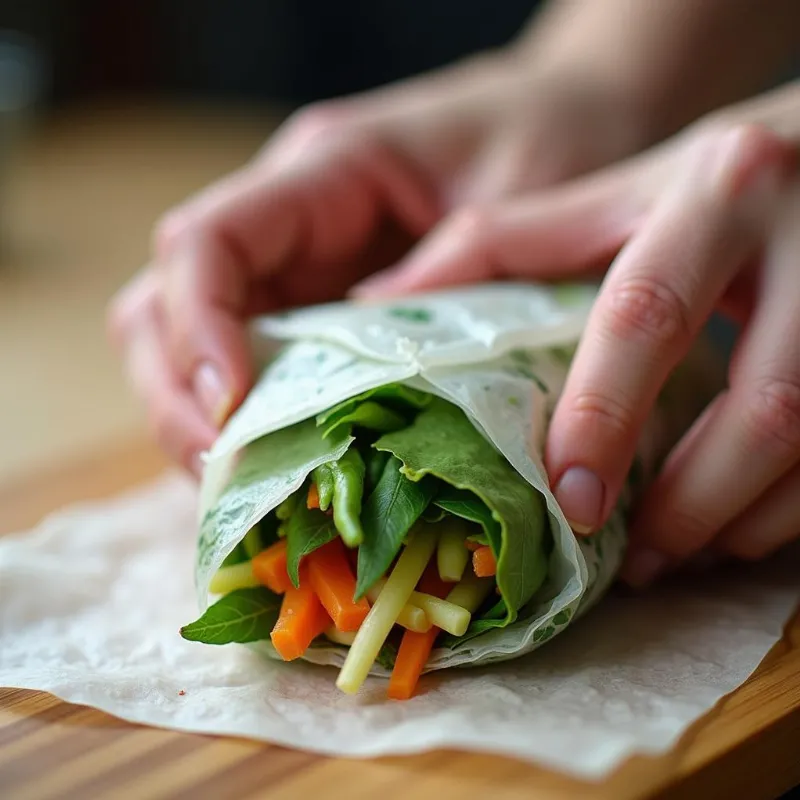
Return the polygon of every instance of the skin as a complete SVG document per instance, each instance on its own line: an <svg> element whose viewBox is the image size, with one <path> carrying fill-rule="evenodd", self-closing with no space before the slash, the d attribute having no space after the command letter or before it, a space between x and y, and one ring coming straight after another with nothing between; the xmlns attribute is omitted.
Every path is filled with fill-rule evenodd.
<svg viewBox="0 0 800 800"><path fill-rule="evenodd" d="M676 447L641 503L623 576L638 587L706 548L745 558L764 558L800 533L800 348L800 284L796 278L800 251L800 190L795 161L800 140L800 82L749 104L718 113L639 156L554 189L459 212L448 219L399 265L359 287L358 295L375 297L497 278L537 279L591 274L599 263L611 261L550 426L545 461L558 500L577 533L588 534L602 524L616 502L642 428L669 373L686 354L714 310L726 312L744 326L728 375L729 384Z"/></svg>
<svg viewBox="0 0 800 800"><path fill-rule="evenodd" d="M757 90L782 65L800 26L800 6L793 0L688 0L647 4L634 0L559 0L510 47L395 86L301 110L244 167L166 214L155 230L152 263L118 294L109 311L109 332L121 353L134 390L144 399L153 433L173 458L197 475L200 453L211 445L222 423L242 400L254 381L246 327L251 316L285 307L339 298L368 277L393 266L360 293L388 292L448 282L446 271L433 267L431 280L421 278L424 263L459 263L460 274L476 281L487 271L476 260L487 237L498 244L489 272L519 274L532 242L544 261L524 274L554 276L605 267L621 248L586 340L554 423L547 459L567 509L591 475L600 475L594 515L576 506L571 514L577 530L590 529L604 517L614 498L629 455L627 443L665 370L684 346L720 284L680 271L688 287L702 282L704 299L678 337L670 313L680 306L652 275L613 288L619 263L646 261L637 248L668 272L674 259L656 258L653 242L687 249L692 263L736 259L712 232L729 228L743 251L753 223L729 220L716 204L726 192L692 196L693 208L714 230L696 241L677 232L697 220L662 198L690 191L689 175L706 168L714 143L690 164L687 135L609 171L601 169L657 142L708 111ZM612 352L618 341L636 340L635 329L657 328L641 335L648 370L641 382L614 372L619 398L593 394L594 358L614 369L626 366ZM605 443L583 437L591 419L618 419L609 440L616 454L610 466L593 453ZM754 163L782 162L782 144L767 137L770 145L754 146ZM637 413L612 405L635 398ZM584 467L584 474L568 475L568 466Z"/></svg>

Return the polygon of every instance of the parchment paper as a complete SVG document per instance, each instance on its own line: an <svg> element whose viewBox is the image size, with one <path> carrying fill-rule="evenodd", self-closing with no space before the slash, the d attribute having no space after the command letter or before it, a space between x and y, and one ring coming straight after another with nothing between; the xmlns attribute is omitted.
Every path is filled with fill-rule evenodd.
<svg viewBox="0 0 800 800"><path fill-rule="evenodd" d="M384 700L384 680L370 677L365 690L353 699L334 689L335 669L307 664L280 664L238 647L210 647L181 640L177 628L197 611L192 576L197 498L194 490L182 477L168 475L152 485L107 502L69 509L48 519L34 531L0 539L0 685L45 690L71 702L87 704L132 721L190 731L252 737L319 752L353 756L411 753L446 746L502 753L536 761L583 777L599 777L633 752L666 749L698 717L749 675L776 640L798 600L798 553L785 553L772 563L700 574L638 597L611 595L547 646L523 658L485 668L434 673L421 679L422 694L403 704Z"/></svg>

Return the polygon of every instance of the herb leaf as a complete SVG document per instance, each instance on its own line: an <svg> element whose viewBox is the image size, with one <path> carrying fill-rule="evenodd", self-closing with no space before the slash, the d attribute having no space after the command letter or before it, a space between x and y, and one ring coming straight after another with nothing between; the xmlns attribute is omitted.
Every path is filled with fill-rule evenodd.
<svg viewBox="0 0 800 800"><path fill-rule="evenodd" d="M302 557L316 550L334 539L338 534L333 522L328 516L316 509L308 509L305 503L300 502L297 506L294 513L286 525L287 551L287 569L291 582L295 587L299 587L299 568Z"/></svg>
<svg viewBox="0 0 800 800"><path fill-rule="evenodd" d="M358 427L383 433L401 429L407 425L406 419L400 414L374 401L365 401L348 412L335 418L323 433L324 438L331 435L336 429L345 426Z"/></svg>
<svg viewBox="0 0 800 800"><path fill-rule="evenodd" d="M415 483L400 472L401 463L396 458L390 458L376 487L364 504L361 517L364 538L359 550L355 600L359 599L384 574L399 551L405 536L427 507L435 493L435 482L429 478Z"/></svg>
<svg viewBox="0 0 800 800"><path fill-rule="evenodd" d="M180 633L184 639L217 645L233 643L244 643L268 639L279 615L281 598L263 587L237 589L224 596L206 610L199 619L181 628Z"/></svg>
<svg viewBox="0 0 800 800"><path fill-rule="evenodd" d="M409 410L419 410L427 406L431 399L429 394L401 384L390 384L365 391L361 394L344 401L320 413L316 419L316 425L325 426L330 422L334 422L353 411L359 405L368 400L381 401L381 404L398 411Z"/></svg>

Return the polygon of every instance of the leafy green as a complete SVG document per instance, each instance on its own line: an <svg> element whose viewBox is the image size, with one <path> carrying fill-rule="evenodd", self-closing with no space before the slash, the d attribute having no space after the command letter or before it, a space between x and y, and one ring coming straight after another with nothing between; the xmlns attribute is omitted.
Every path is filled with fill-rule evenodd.
<svg viewBox="0 0 800 800"><path fill-rule="evenodd" d="M324 426L350 413L359 405L368 400L381 400L381 404L398 411L423 409L430 401L431 395L401 384L389 384L384 386L373 388L340 403L322 412L316 417L317 426Z"/></svg>
<svg viewBox="0 0 800 800"><path fill-rule="evenodd" d="M386 464L391 456L388 453L377 451L371 448L365 448L365 452L362 455L364 459L366 468L366 487L371 491L378 483L384 471Z"/></svg>
<svg viewBox="0 0 800 800"><path fill-rule="evenodd" d="M527 483L474 426L460 409L436 397L406 429L384 435L373 445L378 449L390 452L403 462L402 472L414 481L428 475L436 476L454 488L470 491L484 503L499 527L499 539L494 524L487 531L498 562L497 582L507 607L506 625L513 622L517 614L543 583L547 568L546 537L549 531L543 496ZM485 517L474 504L465 503L465 498L459 496L460 503L450 507Z"/></svg>
<svg viewBox="0 0 800 800"><path fill-rule="evenodd" d="M224 560L221 566L231 566L249 560L240 542L234 548Z"/></svg>
<svg viewBox="0 0 800 800"><path fill-rule="evenodd" d="M261 537L258 524L248 531L241 543L241 545L248 559L254 558L262 549Z"/></svg>
<svg viewBox="0 0 800 800"><path fill-rule="evenodd" d="M407 425L407 421L404 416L374 401L364 401L347 413L337 417L324 429L323 436L327 437L338 428L344 426L358 427L382 433L401 429Z"/></svg>
<svg viewBox="0 0 800 800"><path fill-rule="evenodd" d="M287 571L294 587L299 587L299 566L302 558L334 539L338 534L332 520L318 509L308 509L305 503L299 503L286 526L287 534Z"/></svg>
<svg viewBox="0 0 800 800"><path fill-rule="evenodd" d="M199 619L181 628L180 633L184 639L217 645L233 643L245 643L268 639L279 615L281 598L263 587L237 589L227 594L207 609Z"/></svg>
<svg viewBox="0 0 800 800"><path fill-rule="evenodd" d="M435 482L429 479L416 482L408 479L400 471L401 463L392 457L386 464L380 480L364 505L361 517L364 536L358 555L357 582L355 598L359 599L387 570L399 551L404 539L413 525L428 506L435 492Z"/></svg>
<svg viewBox="0 0 800 800"><path fill-rule="evenodd" d="M392 670L394 667L397 655L398 649L394 643L387 641L382 646L376 658L376 662L386 670Z"/></svg>

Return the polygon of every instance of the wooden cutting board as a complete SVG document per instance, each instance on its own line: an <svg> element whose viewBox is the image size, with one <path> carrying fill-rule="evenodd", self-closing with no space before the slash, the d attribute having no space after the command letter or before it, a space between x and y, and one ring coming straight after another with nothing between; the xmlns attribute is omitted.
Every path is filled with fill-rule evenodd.
<svg viewBox="0 0 800 800"><path fill-rule="evenodd" d="M416 797L441 799L466 797L616 800L651 797L772 798L800 782L800 612L752 678L691 728L673 751L659 758L634 758L601 783L585 783L508 759L453 752L439 752L415 757L357 761L328 758L258 743L158 730L131 725L96 711L61 702L50 695L0 688L0 797L16 800L87 798L141 799L160 798L276 798L326 797L343 799ZM165 465L156 450L140 441L128 442L84 462L66 464L50 473L0 488L0 533L28 527L48 512L70 502L106 496L157 474Z"/></svg>

